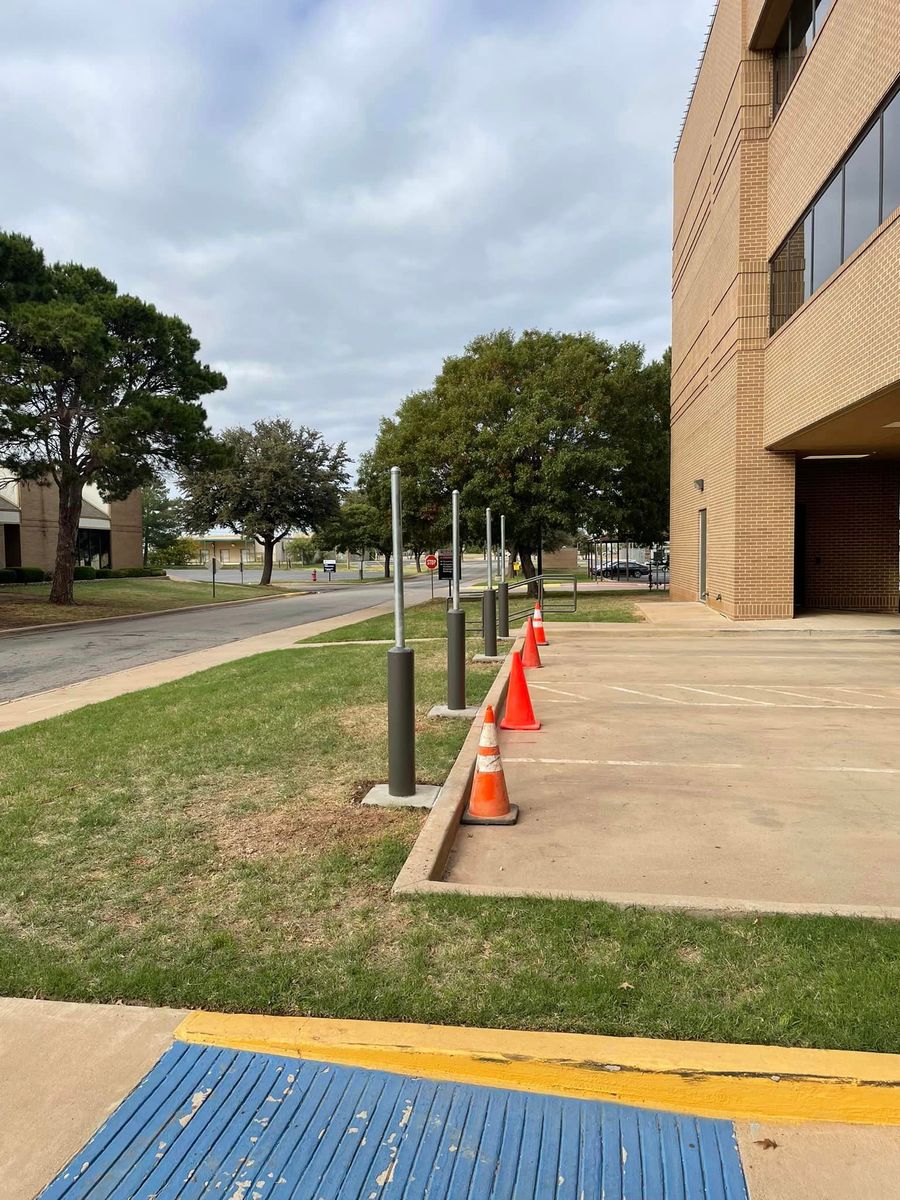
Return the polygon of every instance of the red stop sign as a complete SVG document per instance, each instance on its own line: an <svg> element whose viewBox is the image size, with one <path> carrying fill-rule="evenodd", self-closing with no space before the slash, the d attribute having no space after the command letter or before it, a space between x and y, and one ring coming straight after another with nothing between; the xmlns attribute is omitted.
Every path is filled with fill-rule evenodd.
<svg viewBox="0 0 900 1200"><path fill-rule="evenodd" d="M438 560L435 554L428 554L425 559L426 568L431 571L436 569L438 565Z"/></svg>

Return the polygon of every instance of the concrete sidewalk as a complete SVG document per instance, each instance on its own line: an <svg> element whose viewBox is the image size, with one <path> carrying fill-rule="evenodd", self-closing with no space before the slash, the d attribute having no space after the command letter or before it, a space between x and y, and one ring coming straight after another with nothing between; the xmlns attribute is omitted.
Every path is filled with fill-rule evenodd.
<svg viewBox="0 0 900 1200"><path fill-rule="evenodd" d="M134 1087L173 1040L175 1030L186 1014L180 1010L60 1003L37 1000L0 998L0 1180L0 1193L8 1200L31 1200L71 1158Z"/></svg>
<svg viewBox="0 0 900 1200"><path fill-rule="evenodd" d="M135 1180L165 1179L184 1196L199 1196L214 1175L216 1194L239 1197L309 1186L306 1163L319 1163L315 1195L330 1200L344 1194L388 1194L391 1179L412 1200L425 1196L460 1159L453 1196L523 1195L538 1200L549 1194L543 1174L529 1181L528 1163L547 1160L555 1196L598 1195L601 1188L585 1181L602 1174L603 1195L648 1200L679 1199L820 1200L891 1196L900 1170L896 1085L900 1071L896 1056L356 1021L239 1015L0 999L0 1167L7 1200L30 1200L58 1175L50 1193L76 1199L80 1186L99 1200L142 1194ZM730 1186L714 1186L721 1154L731 1159ZM129 1095L146 1074L154 1103ZM91 1144L92 1133L118 1108L111 1130ZM358 1189L363 1167L375 1190ZM467 1189L462 1176L478 1167ZM341 1190L352 1175L357 1190Z"/></svg>
<svg viewBox="0 0 900 1200"><path fill-rule="evenodd" d="M900 918L897 880L900 875L900 681L900 639L871 632L750 631L738 637L713 613L714 628L591 627L551 623L543 668L527 674L534 707L544 726L538 733L503 732L500 743L511 799L520 806L520 821L512 829L460 826L443 883L479 893L555 895L699 911L822 913Z"/></svg>

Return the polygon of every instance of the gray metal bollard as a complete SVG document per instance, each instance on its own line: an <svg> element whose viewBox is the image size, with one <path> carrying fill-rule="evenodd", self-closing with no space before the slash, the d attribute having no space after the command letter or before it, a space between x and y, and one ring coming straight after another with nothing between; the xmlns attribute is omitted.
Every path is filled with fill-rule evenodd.
<svg viewBox="0 0 900 1200"><path fill-rule="evenodd" d="M501 638L509 638L509 586L502 578L498 587L497 601L498 599L498 633Z"/></svg>
<svg viewBox="0 0 900 1200"><path fill-rule="evenodd" d="M491 586L483 591L483 612L484 654L488 657L497 657L496 594Z"/></svg>
<svg viewBox="0 0 900 1200"><path fill-rule="evenodd" d="M387 653L389 775L388 782L389 795L393 797L408 797L415 794L415 704L414 679L414 651L408 647L393 647Z"/></svg>
<svg viewBox="0 0 900 1200"><path fill-rule="evenodd" d="M448 679L447 708L454 711L466 709L466 681L465 677L466 659L466 649L465 612L460 609L447 610L447 629L448 649L447 653Z"/></svg>

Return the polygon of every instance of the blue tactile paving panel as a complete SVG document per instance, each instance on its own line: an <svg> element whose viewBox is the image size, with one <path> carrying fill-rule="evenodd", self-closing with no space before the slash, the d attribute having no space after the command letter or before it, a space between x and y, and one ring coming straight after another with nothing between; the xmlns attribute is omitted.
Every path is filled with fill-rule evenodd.
<svg viewBox="0 0 900 1200"><path fill-rule="evenodd" d="M41 1200L392 1200L747 1200L747 1194L732 1123L611 1104L429 1080L282 1057L178 1042L170 1049L75 1158L42 1193Z"/></svg>

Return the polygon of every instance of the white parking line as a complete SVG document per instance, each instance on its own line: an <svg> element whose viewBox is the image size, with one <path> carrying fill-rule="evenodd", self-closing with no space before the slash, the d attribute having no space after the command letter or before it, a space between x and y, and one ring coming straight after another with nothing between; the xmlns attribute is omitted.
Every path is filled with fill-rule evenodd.
<svg viewBox="0 0 900 1200"><path fill-rule="evenodd" d="M752 698L738 697L725 693L688 685L669 684L669 686L676 687L681 689L724 698L732 701L739 700L749 704L753 704L770 707L775 706L775 702L754 699Z"/></svg>
<svg viewBox="0 0 900 1200"><path fill-rule="evenodd" d="M604 684L603 686L613 690L631 694L664 701L675 704L688 705L689 701L636 690L614 685L610 685Z"/></svg>
<svg viewBox="0 0 900 1200"><path fill-rule="evenodd" d="M800 693L768 685L746 685L748 689L761 690L770 691L780 695L784 695L802 699L815 700L820 704L841 705L841 700L832 700L826 697L815 696L805 693ZM866 705L859 705L858 707L871 707Z"/></svg>
<svg viewBox="0 0 900 1200"><path fill-rule="evenodd" d="M566 691L549 687L544 685L534 683L530 686L534 689L550 692L559 695L576 699L582 701L588 701L587 697Z"/></svg>

